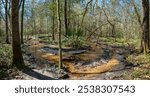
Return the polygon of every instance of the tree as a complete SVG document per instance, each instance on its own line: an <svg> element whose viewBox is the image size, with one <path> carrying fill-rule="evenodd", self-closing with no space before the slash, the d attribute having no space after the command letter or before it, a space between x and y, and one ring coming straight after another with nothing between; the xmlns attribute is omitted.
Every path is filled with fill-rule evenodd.
<svg viewBox="0 0 150 97"><path fill-rule="evenodd" d="M0 3L0 37L2 35L2 28L1 28L1 24L2 24L2 16L1 16L1 13L2 13L2 7ZM1 2L0 2L1 3Z"/></svg>
<svg viewBox="0 0 150 97"><path fill-rule="evenodd" d="M24 64L21 48L20 36L19 31L19 0L12 0L12 11L11 9L12 15L12 37L13 43L12 41L13 55L13 66L17 67L19 69L23 69L24 68Z"/></svg>
<svg viewBox="0 0 150 97"><path fill-rule="evenodd" d="M9 40L8 28L9 30L8 25L8 0L5 0L5 5L4 3L5 9L5 22L6 30L5 28L6 34L6 43L10 44L8 43L10 43Z"/></svg>
<svg viewBox="0 0 150 97"><path fill-rule="evenodd" d="M59 69L63 68L62 67L62 49L61 36L61 24L60 11L60 0L57 0L57 20L58 26L57 30L59 35L59 41L58 39L59 47Z"/></svg>
<svg viewBox="0 0 150 97"><path fill-rule="evenodd" d="M32 6L31 11L32 17L31 15L32 23L32 35L36 35L36 24L35 11L35 0L32 0L31 3Z"/></svg>
<svg viewBox="0 0 150 97"><path fill-rule="evenodd" d="M65 34L68 30L68 0L65 0L64 3L64 17L65 23L64 21L65 29Z"/></svg>
<svg viewBox="0 0 150 97"><path fill-rule="evenodd" d="M24 26L24 12L25 0L22 1L22 6L21 19L21 42L23 45L23 34L24 28L23 30Z"/></svg>
<svg viewBox="0 0 150 97"><path fill-rule="evenodd" d="M85 10L83 14L82 21L81 19L80 30L82 28L84 21L86 15L88 10L88 7L93 0L89 0L86 5Z"/></svg>
<svg viewBox="0 0 150 97"><path fill-rule="evenodd" d="M148 53L149 49L149 0L142 0L143 12L143 28L142 41L142 48L144 51L143 50L144 54Z"/></svg>
<svg viewBox="0 0 150 97"><path fill-rule="evenodd" d="M56 12L55 14L56 8L56 4L55 0L52 0L52 2L50 6L50 10L52 10L52 38L53 42L55 39L55 20Z"/></svg>

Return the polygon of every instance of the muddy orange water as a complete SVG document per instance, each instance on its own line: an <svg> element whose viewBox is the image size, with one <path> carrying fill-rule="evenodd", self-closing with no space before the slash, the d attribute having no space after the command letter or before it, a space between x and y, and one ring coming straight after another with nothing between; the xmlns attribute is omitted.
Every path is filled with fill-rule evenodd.
<svg viewBox="0 0 150 97"><path fill-rule="evenodd" d="M94 67L90 67L86 66L88 67L81 66L77 68L76 67L75 62L64 61L63 64L69 72L70 76L70 79L77 79L83 76L84 75L85 79L87 76L87 78L95 75L110 71L117 65L119 64L118 60L112 59L107 62L109 63L99 65ZM40 48L46 46L50 46L48 45L43 44L45 43L40 43L37 41L33 43L32 42L30 48L29 48L31 53L35 55L34 56L38 59L47 60L51 62L52 63L58 64L59 57L58 55L54 55L50 53L46 53L42 52L39 50ZM92 61L99 57L102 53L102 51L101 47L96 45L92 43L89 43L89 44L91 47L91 49L86 51L84 54L73 55L69 55L63 54L63 58L68 58L68 59L73 56L74 57L79 59L85 62L87 61L89 61L87 62ZM42 65L43 64L39 65L42 66ZM43 65L44 67L44 64Z"/></svg>

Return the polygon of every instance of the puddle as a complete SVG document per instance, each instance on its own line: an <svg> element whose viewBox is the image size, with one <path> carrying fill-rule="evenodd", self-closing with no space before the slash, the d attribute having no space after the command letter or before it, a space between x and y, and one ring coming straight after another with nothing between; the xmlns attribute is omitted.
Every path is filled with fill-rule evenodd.
<svg viewBox="0 0 150 97"><path fill-rule="evenodd" d="M62 53L65 54L69 54L73 55L85 53L87 50L85 49L78 50L74 49L62 49ZM46 46L44 48L43 46L40 50L43 52L52 54L57 55L58 55L58 48L54 48Z"/></svg>

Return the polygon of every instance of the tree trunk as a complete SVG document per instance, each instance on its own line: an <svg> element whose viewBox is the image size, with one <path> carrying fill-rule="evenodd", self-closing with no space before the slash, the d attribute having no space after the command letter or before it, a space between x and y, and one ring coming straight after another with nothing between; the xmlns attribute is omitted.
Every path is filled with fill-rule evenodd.
<svg viewBox="0 0 150 97"><path fill-rule="evenodd" d="M52 26L52 39L54 42L55 38L55 10L53 8L53 12L52 23L53 23ZM55 1L53 0L53 4Z"/></svg>
<svg viewBox="0 0 150 97"><path fill-rule="evenodd" d="M67 13L68 17L68 28L70 28L70 27L71 23L70 25L71 19L70 21L71 15L71 0L68 0L68 15Z"/></svg>
<svg viewBox="0 0 150 97"><path fill-rule="evenodd" d="M86 14L87 14L89 4L94 0L89 0L91 1L87 2L84 13L83 12L83 16L81 20L80 29L82 28Z"/></svg>
<svg viewBox="0 0 150 97"><path fill-rule="evenodd" d="M65 0L64 7L64 17L65 23L64 21L65 25L65 33L67 33L68 29L68 7L67 9L68 5L68 0Z"/></svg>
<svg viewBox="0 0 150 97"><path fill-rule="evenodd" d="M24 43L23 40L23 34L24 28L23 30L24 26L23 28L24 22L24 10L25 0L23 0L22 3L22 7L21 20L21 43L23 44Z"/></svg>
<svg viewBox="0 0 150 97"><path fill-rule="evenodd" d="M59 69L62 69L62 47L61 44L62 46L61 41L61 25L60 12L60 0L57 0L57 16L58 28L57 28L59 36Z"/></svg>
<svg viewBox="0 0 150 97"><path fill-rule="evenodd" d="M2 36L2 30L1 26L2 22L2 19L1 14L0 16L0 36ZM0 14L2 13L2 8L0 4Z"/></svg>
<svg viewBox="0 0 150 97"><path fill-rule="evenodd" d="M31 1L32 7L31 11L32 17L32 35L36 35L36 26L35 13L35 0L33 0Z"/></svg>
<svg viewBox="0 0 150 97"><path fill-rule="evenodd" d="M13 41L12 45L13 51L13 66L17 67L19 69L23 69L24 67L24 63L22 54L21 49L20 37L19 30L19 0L12 0L12 12L11 10L12 14L12 37Z"/></svg>
<svg viewBox="0 0 150 97"><path fill-rule="evenodd" d="M144 51L144 54L147 54L149 51L149 0L142 0L143 10L143 32L142 39L143 43L142 41L142 47Z"/></svg>
<svg viewBox="0 0 150 97"><path fill-rule="evenodd" d="M5 0L5 19L6 19L5 23L6 29L5 28L6 32L6 43L10 44L8 43L10 43L9 40L8 28L9 30L8 25L8 0Z"/></svg>
<svg viewBox="0 0 150 97"><path fill-rule="evenodd" d="M54 42L55 38L55 17L53 13L53 20L52 18L53 23L52 32L52 39Z"/></svg>

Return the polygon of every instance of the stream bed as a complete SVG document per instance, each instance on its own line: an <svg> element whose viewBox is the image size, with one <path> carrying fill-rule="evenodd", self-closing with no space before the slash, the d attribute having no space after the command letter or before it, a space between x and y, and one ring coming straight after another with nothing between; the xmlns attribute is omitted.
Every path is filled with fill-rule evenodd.
<svg viewBox="0 0 150 97"><path fill-rule="evenodd" d="M83 79L107 80L114 79L118 78L119 79L127 69L131 68L135 65L130 62L129 62L125 59L126 55L130 54L130 52L129 50L124 48L125 47L108 46L94 45L94 44L89 46L89 47L76 50L77 49L70 49L66 48L62 49L63 53L63 67L65 67L61 70L61 74L58 68L58 62L59 58L58 53L58 48L51 47L44 44L37 43L36 45L30 45L29 47L28 54L25 54L25 58L27 63L31 65L28 66L33 70L32 73L35 72L37 72L42 75L47 76L54 79ZM26 73L26 74L30 75L27 73ZM31 74L31 69L30 72Z"/></svg>

